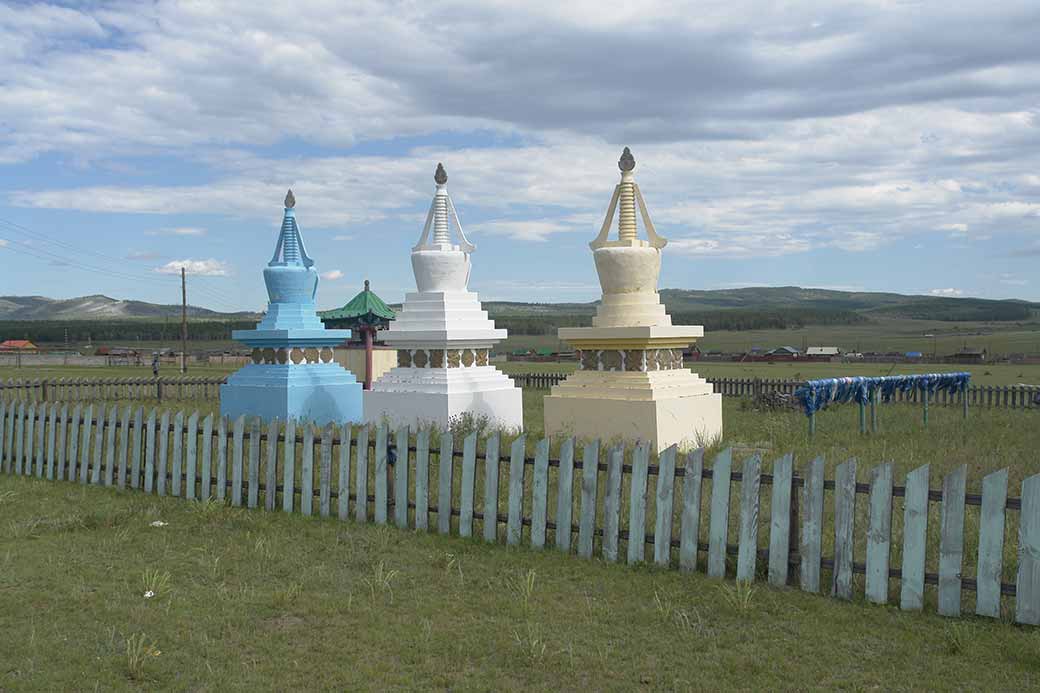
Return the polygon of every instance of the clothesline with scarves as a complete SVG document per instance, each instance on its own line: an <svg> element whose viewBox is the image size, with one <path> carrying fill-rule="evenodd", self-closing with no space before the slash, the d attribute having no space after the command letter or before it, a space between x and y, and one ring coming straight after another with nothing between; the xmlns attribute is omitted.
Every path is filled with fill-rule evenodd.
<svg viewBox="0 0 1040 693"><path fill-rule="evenodd" d="M821 379L807 381L795 390L794 395L802 405L806 415L811 417L819 410L827 407L831 404L854 402L863 405L869 404L877 392L883 401L890 401L897 391L906 392L919 390L930 395L942 390L953 392L964 392L968 386L972 375L968 372L954 372L911 375L881 376L875 377L859 376Z"/></svg>

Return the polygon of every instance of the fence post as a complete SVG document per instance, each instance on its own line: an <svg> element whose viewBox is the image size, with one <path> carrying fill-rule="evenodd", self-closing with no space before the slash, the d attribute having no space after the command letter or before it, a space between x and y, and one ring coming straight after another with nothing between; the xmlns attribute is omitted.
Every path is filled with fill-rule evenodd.
<svg viewBox="0 0 1040 693"><path fill-rule="evenodd" d="M878 425L877 406L880 395L880 390L875 388L871 396L871 425L872 433L878 433Z"/></svg>
<svg viewBox="0 0 1040 693"><path fill-rule="evenodd" d="M925 387L921 389L921 393L923 405L923 424L927 427L929 419L929 392L926 385Z"/></svg>

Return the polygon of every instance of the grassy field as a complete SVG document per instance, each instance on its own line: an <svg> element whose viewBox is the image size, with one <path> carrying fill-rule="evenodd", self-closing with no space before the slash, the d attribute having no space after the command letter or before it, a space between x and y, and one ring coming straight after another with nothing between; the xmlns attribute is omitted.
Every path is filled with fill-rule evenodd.
<svg viewBox="0 0 1040 693"><path fill-rule="evenodd" d="M394 529L150 497L131 492L0 476L0 633L0 690L372 690L405 689L511 690L890 689L967 689L1024 690L1040 685L1040 631L976 619L957 621L757 585L749 594L729 582L643 567L631 568Z"/></svg>

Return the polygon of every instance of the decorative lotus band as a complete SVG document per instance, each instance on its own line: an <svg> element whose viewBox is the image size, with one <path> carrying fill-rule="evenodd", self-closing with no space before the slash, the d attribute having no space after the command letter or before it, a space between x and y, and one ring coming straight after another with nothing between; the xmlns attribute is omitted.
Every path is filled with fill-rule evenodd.
<svg viewBox="0 0 1040 693"><path fill-rule="evenodd" d="M579 370L598 371L645 372L665 370L683 369L683 349L647 349L643 350L631 349L623 350L619 349L593 350L578 350Z"/></svg>
<svg viewBox="0 0 1040 693"><path fill-rule="evenodd" d="M489 366L489 349L399 349L398 354L398 366L406 368L431 368L435 369L446 368L464 368L484 366Z"/></svg>
<svg viewBox="0 0 1040 693"><path fill-rule="evenodd" d="M312 347L294 347L284 348L254 348L251 353L252 363L257 364L272 364L285 365L290 363L294 365L302 365L334 362L334 354L333 349L326 347L320 349Z"/></svg>

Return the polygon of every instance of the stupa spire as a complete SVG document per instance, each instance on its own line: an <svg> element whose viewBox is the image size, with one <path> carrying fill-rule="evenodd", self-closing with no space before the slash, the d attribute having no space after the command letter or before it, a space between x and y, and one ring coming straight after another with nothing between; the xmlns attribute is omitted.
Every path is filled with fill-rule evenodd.
<svg viewBox="0 0 1040 693"><path fill-rule="evenodd" d="M448 177L442 163L438 163L434 178L436 185L435 195L430 207L421 237L413 250L430 249L436 248L441 249L457 248L467 253L471 253L475 250L475 246L469 242L464 233L455 208L446 187ZM459 246L453 246L451 235L451 225L452 221L457 231ZM432 228L433 235L430 240L430 232Z"/></svg>
<svg viewBox="0 0 1040 693"><path fill-rule="evenodd" d="M590 245L594 249L606 247L633 246L647 246L660 249L667 245L667 240L657 234L638 185L634 178L635 158L626 145L618 162L621 173L621 180L615 189L599 234ZM636 219L637 207L649 240L645 241L639 240ZM618 213L618 241L608 240L616 209Z"/></svg>
<svg viewBox="0 0 1040 693"><path fill-rule="evenodd" d="M314 262L307 254L299 228L295 219L295 209L296 200L291 188L286 193L284 201L284 214L281 229L275 251L268 266L295 266L307 268L313 266Z"/></svg>

